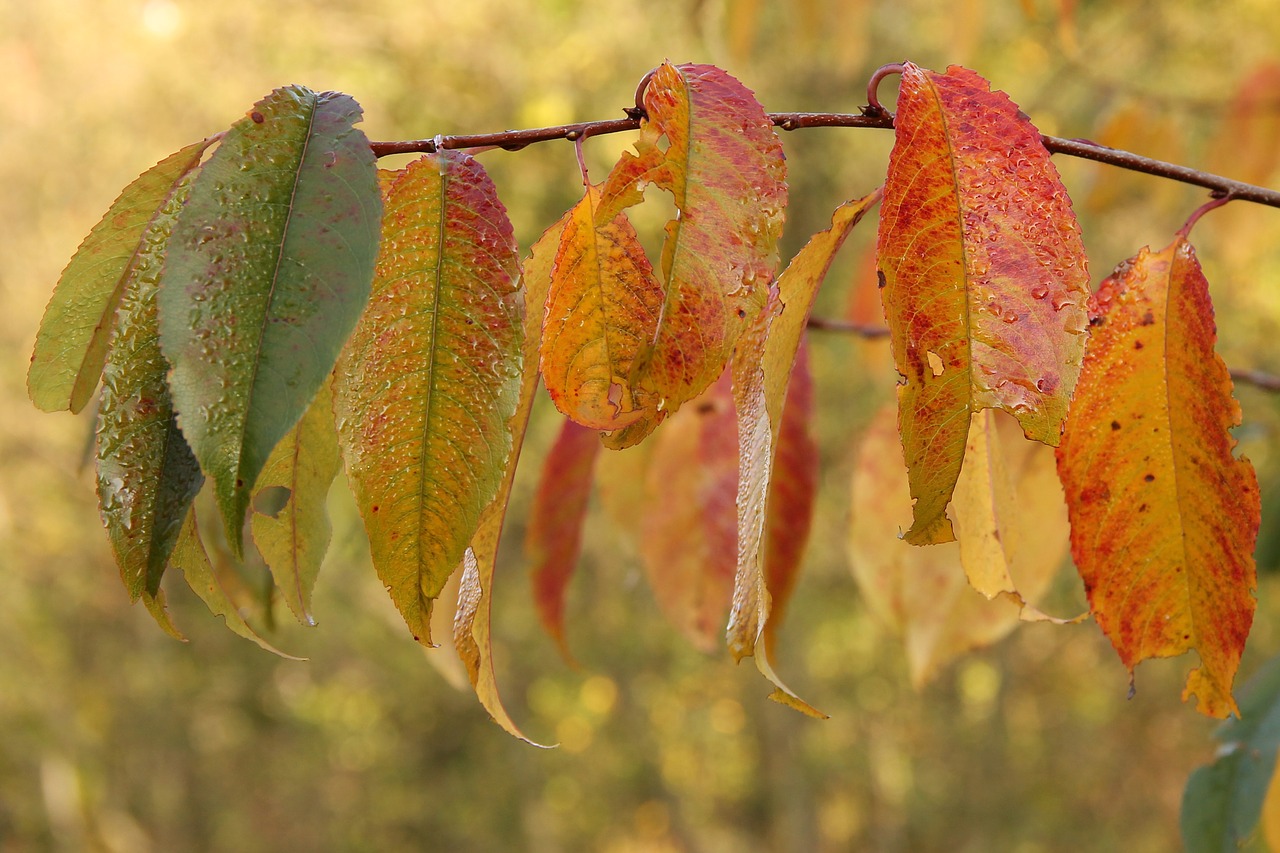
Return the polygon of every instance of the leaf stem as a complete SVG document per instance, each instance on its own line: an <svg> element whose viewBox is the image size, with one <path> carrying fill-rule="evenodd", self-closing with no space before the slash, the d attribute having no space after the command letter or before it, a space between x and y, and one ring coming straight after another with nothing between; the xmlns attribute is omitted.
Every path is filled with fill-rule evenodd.
<svg viewBox="0 0 1280 853"><path fill-rule="evenodd" d="M1087 140L1042 136L1043 145L1051 152L1094 161L1120 168L1209 189L1215 196L1280 208L1280 191L1245 183L1188 167L1154 159ZM476 135L439 136L427 139L370 143L376 157L398 154L431 153L441 149L474 148L484 147L515 151L534 143L558 140L577 140L589 135L593 136L638 130L641 118L624 118ZM873 105L866 108L869 114L823 113L797 112L768 114L775 127L786 131L823 127L893 129L893 118L886 113L880 114Z"/></svg>

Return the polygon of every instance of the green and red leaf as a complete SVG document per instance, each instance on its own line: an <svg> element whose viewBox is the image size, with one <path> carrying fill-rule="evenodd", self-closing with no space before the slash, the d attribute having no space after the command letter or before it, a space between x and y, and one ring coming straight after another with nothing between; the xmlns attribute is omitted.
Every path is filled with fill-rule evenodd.
<svg viewBox="0 0 1280 853"><path fill-rule="evenodd" d="M368 299L378 241L380 209L373 154L365 135L353 127L362 115L354 99L337 93L315 93L297 86L276 90L233 126L199 174L170 241L159 298L161 347L172 367L170 385L183 433L213 486L228 538L236 555L242 554L242 528L252 489L273 448L298 422L331 372L338 354Z"/></svg>
<svg viewBox="0 0 1280 853"><path fill-rule="evenodd" d="M214 142L212 138L185 147L142 174L125 189L85 239L62 274L40 325L28 375L28 393L37 407L45 411L81 411L99 384L119 304L136 275L144 254L156 249L142 240L172 201L183 178L197 168L206 149Z"/></svg>
<svg viewBox="0 0 1280 853"><path fill-rule="evenodd" d="M653 394L659 411L670 413L711 385L723 372L740 334L763 309L776 261L776 248L786 203L785 158L772 124L750 91L734 78L713 66L662 64L648 82L643 98L646 114L634 155L626 152L606 180L596 212L596 225L611 223L623 209L642 201L645 188L651 184L672 193L679 215L667 224L661 262L664 296L653 333L633 363L627 385L633 394ZM623 447L636 443L657 424L648 418L607 438L610 446Z"/></svg>
<svg viewBox="0 0 1280 853"><path fill-rule="evenodd" d="M1215 351L1216 331L1206 279L1185 234L1157 253L1144 250L1118 268L1090 302L1092 337L1057 461L1070 512L1072 550L1095 617L1130 671L1146 658L1175 656L1195 648L1202 664L1189 675L1183 698L1196 694L1198 711L1221 718L1237 710L1231 687L1254 615L1256 574L1252 553L1260 523L1259 489L1249 461L1235 458L1230 430L1241 422L1227 368Z"/></svg>
<svg viewBox="0 0 1280 853"><path fill-rule="evenodd" d="M954 537L945 511L960 472L971 415L983 408L1000 408L1015 415L1028 438L1057 446L1083 355L1088 266L1070 202L1035 128L1009 99L976 74L955 66L942 75L905 63L877 245L884 300L899 375L899 423L914 502L914 522L905 539L915 545L948 541Z"/></svg>
<svg viewBox="0 0 1280 853"><path fill-rule="evenodd" d="M432 603L448 578L460 565L485 509L499 492L514 443L509 421L517 407L521 381L523 310L517 287L518 259L511 227L491 181L475 159L461 153L443 152L416 160L387 189L382 243L370 303L340 359L335 394L335 413L348 475L369 536L374 567L416 639L430 645L429 619Z"/></svg>

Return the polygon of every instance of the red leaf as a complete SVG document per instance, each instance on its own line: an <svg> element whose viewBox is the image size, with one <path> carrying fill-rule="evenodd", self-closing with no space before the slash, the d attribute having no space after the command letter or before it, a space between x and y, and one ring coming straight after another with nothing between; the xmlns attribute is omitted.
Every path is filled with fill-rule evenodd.
<svg viewBox="0 0 1280 853"><path fill-rule="evenodd" d="M582 530L590 495L596 459L602 442L596 432L566 419L552 448L545 459L529 519L524 550L532 565L531 569L535 606L545 628L559 646L566 659L571 659L564 632L564 601L566 589L575 569L580 551Z"/></svg>
<svg viewBox="0 0 1280 853"><path fill-rule="evenodd" d="M984 408L1002 408L1017 417L1028 438L1057 445L1083 354L1084 304L1088 294L1085 256L1070 202L1036 130L1003 93L990 91L986 80L955 66L944 75L905 64L895 122L896 140L886 181L878 248L884 300L899 375L899 421L914 505L914 524L904 537L915 545L954 539L945 511L960 471L972 413Z"/></svg>

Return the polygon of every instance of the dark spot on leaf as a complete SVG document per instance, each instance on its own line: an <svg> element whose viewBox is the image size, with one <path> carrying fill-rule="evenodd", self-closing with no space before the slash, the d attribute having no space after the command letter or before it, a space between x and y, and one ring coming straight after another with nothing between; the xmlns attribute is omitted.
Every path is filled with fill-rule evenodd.
<svg viewBox="0 0 1280 853"><path fill-rule="evenodd" d="M264 115L260 112L256 110L250 113L250 117L253 122L257 124L262 124L265 120Z"/></svg>
<svg viewBox="0 0 1280 853"><path fill-rule="evenodd" d="M715 411L716 407L714 403L707 401L699 403L695 411L700 414L709 414Z"/></svg>
<svg viewBox="0 0 1280 853"><path fill-rule="evenodd" d="M237 478L235 482L235 487L238 489L244 487L244 483L243 479Z"/></svg>
<svg viewBox="0 0 1280 853"><path fill-rule="evenodd" d="M1140 340L1135 340L1134 345L1134 350L1140 350L1144 348L1144 343Z"/></svg>
<svg viewBox="0 0 1280 853"><path fill-rule="evenodd" d="M1144 326L1151 325L1155 323L1155 319L1151 311L1147 311L1143 317L1141 321L1140 325Z"/></svg>
<svg viewBox="0 0 1280 853"><path fill-rule="evenodd" d="M745 310L740 307L737 311L737 316L740 318L745 318L746 314Z"/></svg>
<svg viewBox="0 0 1280 853"><path fill-rule="evenodd" d="M1141 513L1149 511L1149 504L1143 503L1138 507L1137 512Z"/></svg>
<svg viewBox="0 0 1280 853"><path fill-rule="evenodd" d="M1105 318L1101 316L1095 316L1090 318L1089 325L1093 327L1097 327L1105 324Z"/></svg>
<svg viewBox="0 0 1280 853"><path fill-rule="evenodd" d="M1113 431L1121 429L1121 424L1117 421L1113 420L1110 425L1110 426Z"/></svg>
<svg viewBox="0 0 1280 853"><path fill-rule="evenodd" d="M380 509L379 505L372 505L371 508L371 512L377 513Z"/></svg>
<svg viewBox="0 0 1280 853"><path fill-rule="evenodd" d="M1143 477L1146 482L1152 482L1156 479L1154 474L1148 474Z"/></svg>
<svg viewBox="0 0 1280 853"><path fill-rule="evenodd" d="M883 289L886 285L886 279L882 271L877 270L878 288Z"/></svg>

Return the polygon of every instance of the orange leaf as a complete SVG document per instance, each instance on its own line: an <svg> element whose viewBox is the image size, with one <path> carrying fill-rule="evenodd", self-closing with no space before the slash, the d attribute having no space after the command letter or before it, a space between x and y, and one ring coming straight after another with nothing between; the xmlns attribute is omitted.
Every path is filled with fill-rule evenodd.
<svg viewBox="0 0 1280 853"><path fill-rule="evenodd" d="M600 192L594 186L570 212L559 243L547 305L541 352L541 367L548 392L559 410L576 422L596 430L616 430L642 419L659 420L656 396L642 388L631 389L629 382L633 366L657 324L664 294L630 223L623 213L598 226L594 220Z"/></svg>
<svg viewBox="0 0 1280 853"><path fill-rule="evenodd" d="M1130 671L1145 658L1179 655L1195 647L1202 663L1188 678L1183 700L1196 693L1200 712L1221 717L1238 711L1230 689L1253 617L1256 576L1252 553L1260 521L1259 491L1251 464L1232 455L1235 442L1228 432L1241 421L1226 367L1214 351L1216 332L1207 283L1190 244L1182 233L1171 245L1156 254L1144 249L1106 280L1090 304L1093 333L1057 462L1070 510L1072 550L1096 618Z"/></svg>
<svg viewBox="0 0 1280 853"><path fill-rule="evenodd" d="M1082 359L1087 275L1085 256L1070 202L1036 130L1002 92L992 92L983 78L956 66L943 75L905 64L895 122L897 139L888 168L878 245L884 300L899 375L899 423L914 502L914 522L905 539L916 545L953 539L945 510L960 472L971 413L990 406L1015 414L1028 438L1056 446Z"/></svg>
<svg viewBox="0 0 1280 853"><path fill-rule="evenodd" d="M646 185L653 184L672 193L679 215L667 224L661 266L665 294L656 328L633 364L628 384L633 393L652 393L662 411L673 412L719 378L743 329L762 311L776 260L776 248L786 202L785 158L772 124L749 90L723 71L708 65L673 66L665 62L653 75L643 95L648 117L642 123L635 156L625 152L605 182L596 216L597 224L612 222L622 209L641 202ZM638 442L656 423L645 420L608 438L607 444L618 449Z"/></svg>
<svg viewBox="0 0 1280 853"><path fill-rule="evenodd" d="M590 496L595 463L601 444L598 434L571 421L565 421L555 443L545 459L529 519L525 543L525 552L532 565L531 573L535 606L545 629L557 643L566 659L571 659L564 632L564 601L566 589L576 567L580 551L582 529Z"/></svg>
<svg viewBox="0 0 1280 853"><path fill-rule="evenodd" d="M730 371L726 371L719 381L689 406L674 415L656 437L645 480L645 512L641 521L640 549L650 584L664 614L696 648L709 652L717 642L729 609L735 569L737 527L735 503L738 481L737 431Z"/></svg>

